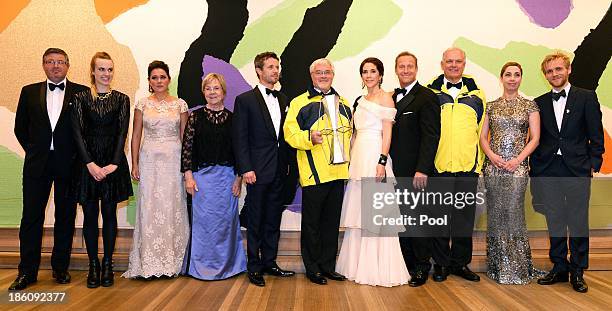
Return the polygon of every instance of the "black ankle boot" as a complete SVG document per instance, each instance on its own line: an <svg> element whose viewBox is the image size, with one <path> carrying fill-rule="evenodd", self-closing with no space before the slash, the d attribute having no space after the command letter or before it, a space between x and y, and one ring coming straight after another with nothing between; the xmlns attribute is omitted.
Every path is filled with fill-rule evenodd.
<svg viewBox="0 0 612 311"><path fill-rule="evenodd" d="M114 276L112 264L112 259L104 257L102 262L101 283L102 287L108 287L113 285L114 283Z"/></svg>
<svg viewBox="0 0 612 311"><path fill-rule="evenodd" d="M93 260L90 260L89 265L89 270L87 278L87 287L90 288L96 288L100 286L100 263L98 259L97 258Z"/></svg>

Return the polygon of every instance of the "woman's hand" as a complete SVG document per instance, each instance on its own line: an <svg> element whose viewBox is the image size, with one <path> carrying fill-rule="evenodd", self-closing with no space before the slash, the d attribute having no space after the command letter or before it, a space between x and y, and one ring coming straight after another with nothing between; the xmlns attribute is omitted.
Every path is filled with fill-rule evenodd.
<svg viewBox="0 0 612 311"><path fill-rule="evenodd" d="M502 157L494 153L489 157L490 162L496 167L502 169L504 169L506 164L506 160L505 162Z"/></svg>
<svg viewBox="0 0 612 311"><path fill-rule="evenodd" d="M512 159L506 162L504 166L504 169L510 172L514 172L517 169L521 162L516 158L512 158Z"/></svg>
<svg viewBox="0 0 612 311"><path fill-rule="evenodd" d="M191 171L187 171L189 172L185 172L185 186L186 190L190 195L194 196L196 191L197 193L199 190L195 181L192 175Z"/></svg>
<svg viewBox="0 0 612 311"><path fill-rule="evenodd" d="M242 177L238 176L236 176L232 186L232 193L235 197L239 197L241 192L242 186Z"/></svg>
<svg viewBox="0 0 612 311"><path fill-rule="evenodd" d="M138 181L140 180L139 169L138 164L133 164L132 167L131 176L134 180Z"/></svg>
<svg viewBox="0 0 612 311"><path fill-rule="evenodd" d="M119 166L112 164L110 164L102 168L106 174L107 175L113 173L118 167Z"/></svg>
<svg viewBox="0 0 612 311"><path fill-rule="evenodd" d="M106 177L107 173L101 168L96 164L93 162L91 162L86 165L88 170L90 174L96 181L100 181L104 179Z"/></svg>
<svg viewBox="0 0 612 311"><path fill-rule="evenodd" d="M381 183L386 176L385 166L381 165L382 164L377 164L376 171L376 181Z"/></svg>

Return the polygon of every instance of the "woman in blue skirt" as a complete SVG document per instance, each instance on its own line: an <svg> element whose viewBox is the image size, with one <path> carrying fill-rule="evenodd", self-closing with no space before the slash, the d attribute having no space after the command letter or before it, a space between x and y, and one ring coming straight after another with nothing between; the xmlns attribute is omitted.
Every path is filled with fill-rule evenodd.
<svg viewBox="0 0 612 311"><path fill-rule="evenodd" d="M188 193L192 195L191 236L182 271L185 274L201 280L215 280L228 278L246 270L246 257L243 247L238 214L238 198L240 194L242 180L240 176L236 176L234 169L235 163L231 141L232 113L224 107L223 100L226 94L226 86L223 75L212 73L203 78L202 89L206 102L204 106L193 111L187 120L182 149L182 170L185 176L185 187Z"/></svg>

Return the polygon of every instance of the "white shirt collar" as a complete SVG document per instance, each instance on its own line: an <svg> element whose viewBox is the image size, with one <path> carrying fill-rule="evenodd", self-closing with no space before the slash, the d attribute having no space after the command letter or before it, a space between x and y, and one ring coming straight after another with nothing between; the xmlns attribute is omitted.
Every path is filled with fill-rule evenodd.
<svg viewBox="0 0 612 311"><path fill-rule="evenodd" d="M406 94L408 94L417 82L416 78L411 84L407 85L404 89L406 89Z"/></svg>
<svg viewBox="0 0 612 311"><path fill-rule="evenodd" d="M562 92L560 91L565 90L566 96L569 95L569 90L570 92L571 85L568 81L564 88L557 91L553 88L553 92L555 93Z"/></svg>

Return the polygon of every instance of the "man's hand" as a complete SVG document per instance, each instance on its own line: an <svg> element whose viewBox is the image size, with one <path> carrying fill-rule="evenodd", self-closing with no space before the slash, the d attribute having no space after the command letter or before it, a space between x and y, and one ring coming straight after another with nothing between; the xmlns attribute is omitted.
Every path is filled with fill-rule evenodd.
<svg viewBox="0 0 612 311"><path fill-rule="evenodd" d="M320 131L312 131L311 134L311 140L313 144L313 145L320 144L323 142L323 137Z"/></svg>
<svg viewBox="0 0 612 311"><path fill-rule="evenodd" d="M425 174L420 172L416 172L413 179L413 187L417 190L424 190L427 185L427 180L428 176Z"/></svg>
<svg viewBox="0 0 612 311"><path fill-rule="evenodd" d="M254 171L248 171L242 175L244 181L248 184L255 184L256 180L256 175Z"/></svg>

